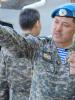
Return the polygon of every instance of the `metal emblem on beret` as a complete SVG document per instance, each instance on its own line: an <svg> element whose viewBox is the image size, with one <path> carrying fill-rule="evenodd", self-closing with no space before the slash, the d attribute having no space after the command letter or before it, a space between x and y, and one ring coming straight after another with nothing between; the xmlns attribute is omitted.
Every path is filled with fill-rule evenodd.
<svg viewBox="0 0 75 100"><path fill-rule="evenodd" d="M66 16L67 15L67 11L64 9L60 9L59 11L59 15L62 16Z"/></svg>

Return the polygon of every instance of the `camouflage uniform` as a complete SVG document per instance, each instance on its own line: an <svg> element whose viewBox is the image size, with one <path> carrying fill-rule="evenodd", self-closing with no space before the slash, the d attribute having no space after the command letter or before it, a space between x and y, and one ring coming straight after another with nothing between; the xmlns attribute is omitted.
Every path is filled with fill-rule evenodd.
<svg viewBox="0 0 75 100"><path fill-rule="evenodd" d="M2 57L1 50L0 52L0 100L9 100L6 98L9 98L9 89L8 84L5 77L5 69L3 64L2 61L3 60Z"/></svg>
<svg viewBox="0 0 75 100"><path fill-rule="evenodd" d="M2 46L0 60L0 100L28 100L29 95L30 91L31 82L32 74L33 65L34 53L36 52L33 52L33 48L35 48L33 44L32 48L31 45L35 41L29 42L33 39L31 37L30 41L28 36L28 41L26 36L26 40L21 36L19 35L13 30L9 28L0 26L0 45ZM28 51L31 50L31 52Z"/></svg>
<svg viewBox="0 0 75 100"><path fill-rule="evenodd" d="M52 40L47 38L43 39L38 39L40 40L36 42L36 40L35 39L31 39L27 38L26 39L18 35L14 32L8 30L1 27L0 28L0 45L5 47L7 50L7 52L12 52L10 53L3 53L5 61L1 59L2 60L1 63L4 62L5 66L5 68L2 63L2 66L3 72L1 76L0 77L1 83L5 83L7 83L4 85L2 84L1 85L1 94L0 92L1 97L5 97L1 95L4 93L5 95L4 89L6 92L6 88L8 91L7 85L8 82L9 84L9 89L10 87L12 91L11 92L13 98L10 100L26 100L25 96L26 96L24 91L27 89L23 87L26 86L24 79L25 79L26 75L28 76L29 75L24 72L24 66L21 66L27 64L28 61L28 68L29 68L32 62L35 66L34 65L34 70L32 84L31 91L30 100L71 100L75 95L75 76L69 74L69 69L70 67L67 61L67 59L65 60L65 64L62 64L57 52L57 49L53 41ZM72 48L69 48L69 53L71 49ZM23 70L20 69L23 67ZM2 98L2 100L6 100L4 99ZM17 64L18 66L18 67L16 66ZM24 62L21 61L26 61ZM3 85L3 89L2 86L2 85ZM10 64L11 62L11 66ZM23 83L22 81L23 79ZM18 58L20 59L17 59ZM28 77L26 78L27 79Z"/></svg>
<svg viewBox="0 0 75 100"><path fill-rule="evenodd" d="M70 76L69 69L70 67L67 60L68 56L65 60L65 64L62 64L60 58L58 54L57 49L52 39L47 39L45 38L42 46L40 47L39 52L37 59L37 62L36 60L35 65L33 73L32 85L31 86L30 99L28 100L73 100L71 99L75 98L75 76L71 75ZM71 46L68 51L70 54L70 52L72 48Z"/></svg>

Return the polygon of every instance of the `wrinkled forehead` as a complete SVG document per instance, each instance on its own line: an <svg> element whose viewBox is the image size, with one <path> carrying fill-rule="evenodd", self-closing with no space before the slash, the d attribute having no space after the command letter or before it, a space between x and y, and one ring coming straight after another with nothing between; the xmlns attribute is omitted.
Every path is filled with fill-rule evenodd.
<svg viewBox="0 0 75 100"><path fill-rule="evenodd" d="M64 17L56 16L53 18L53 23L64 23L68 25L72 25L70 26L74 25L75 27L75 21L74 23L73 18L68 17Z"/></svg>

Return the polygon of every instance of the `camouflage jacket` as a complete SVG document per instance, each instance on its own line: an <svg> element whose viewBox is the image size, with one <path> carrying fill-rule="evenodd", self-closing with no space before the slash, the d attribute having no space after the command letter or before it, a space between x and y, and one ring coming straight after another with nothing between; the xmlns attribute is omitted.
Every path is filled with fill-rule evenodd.
<svg viewBox="0 0 75 100"><path fill-rule="evenodd" d="M31 38L30 39L24 38L20 36L11 30L9 28L8 30L2 27L0 27L0 45L7 49L7 52L11 52L9 53L3 52L3 59L5 58L5 60L2 60L1 58L1 64L3 71L1 71L0 79L1 87L0 95L1 97L7 97L6 94L5 93L8 89L9 88L11 88L12 91L10 93L12 98L10 99L13 100L26 100L26 96L24 91L26 90L25 86L26 86L24 79L25 79L26 75L28 76L28 74L25 73L24 69L27 68L21 65L26 65L28 61L28 69L32 64L32 67L34 63L34 67L33 78L32 82L31 91L29 100L70 100L75 97L75 76L69 74L69 65L66 58L65 63L66 64L62 64L60 58L58 54L57 49L52 39L44 38L40 39L39 37L39 41L36 42L36 40ZM22 60L23 58L25 62L22 62L21 58ZM2 100L7 100L9 99L4 99L2 98ZM71 49L72 48L69 48L69 53ZM5 65L5 68L4 66L2 63L6 64ZM6 84L8 83L10 87ZM16 66L17 64L18 66L18 67ZM22 66L23 67L23 71L22 68ZM23 81L23 82L21 81L22 79ZM4 96L1 94L4 94ZM4 51L3 49L2 51ZM16 62L16 58L17 60ZM10 64L11 62L11 66ZM3 85L4 84L6 85ZM28 87L27 88L28 90Z"/></svg>
<svg viewBox="0 0 75 100"><path fill-rule="evenodd" d="M33 52L33 48L36 48L35 44L33 43L35 43L32 38L28 37L29 38L23 39L25 38L19 35L13 30L7 27L0 26L0 45L2 46L1 50L0 61L0 100L28 100L30 91L31 82L33 66L34 65L33 62L35 52ZM32 42L29 41L33 40L32 41ZM33 44L33 46L30 45ZM29 51L30 49L30 53Z"/></svg>
<svg viewBox="0 0 75 100"><path fill-rule="evenodd" d="M29 100L74 100L75 96L75 77L74 75L70 75L69 71L70 69L68 68L70 68L69 64L67 60L68 56L65 60L65 64L62 64L60 58L58 54L57 48L56 48L55 44L52 39L47 39L45 38L43 42L43 45L39 47L39 52L36 63L35 64L34 70L33 72L33 76L31 88L30 96ZM72 45L72 47L71 46L68 51L70 54L71 50L75 47L73 47L75 45Z"/></svg>

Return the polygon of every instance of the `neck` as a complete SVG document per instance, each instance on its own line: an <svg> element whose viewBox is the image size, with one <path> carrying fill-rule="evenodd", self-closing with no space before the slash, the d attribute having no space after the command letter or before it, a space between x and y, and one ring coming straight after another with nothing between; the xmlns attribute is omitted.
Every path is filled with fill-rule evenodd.
<svg viewBox="0 0 75 100"><path fill-rule="evenodd" d="M25 33L26 34L30 34L32 32L30 30L26 30Z"/></svg>
<svg viewBox="0 0 75 100"><path fill-rule="evenodd" d="M55 42L56 46L60 48L66 48L71 46L72 45L72 41L68 43L63 44L65 43L59 43Z"/></svg>
<svg viewBox="0 0 75 100"><path fill-rule="evenodd" d="M30 35L35 36L35 31L32 29L30 30L25 31L25 34L32 34Z"/></svg>
<svg viewBox="0 0 75 100"><path fill-rule="evenodd" d="M32 31L28 30L26 30L21 34L24 36L31 34L32 36Z"/></svg>

